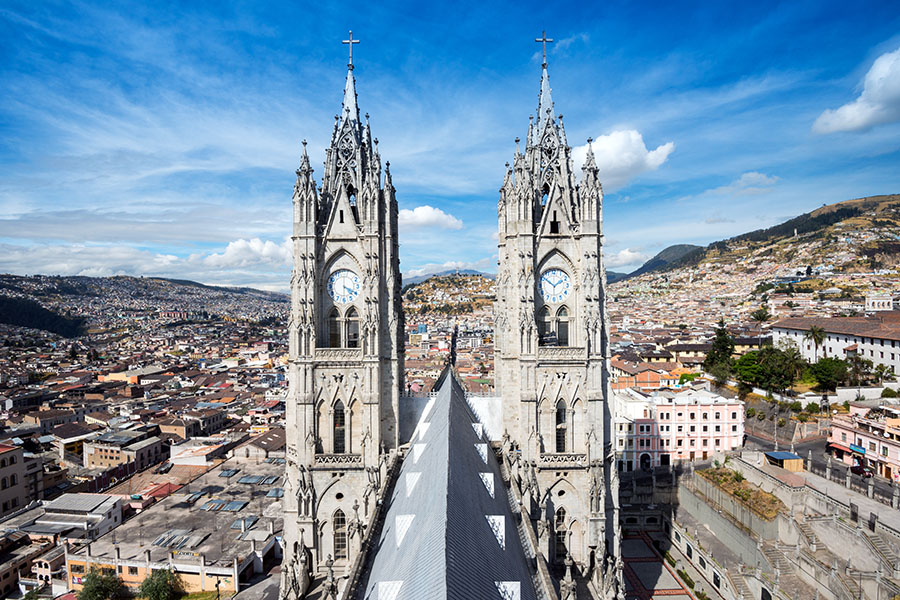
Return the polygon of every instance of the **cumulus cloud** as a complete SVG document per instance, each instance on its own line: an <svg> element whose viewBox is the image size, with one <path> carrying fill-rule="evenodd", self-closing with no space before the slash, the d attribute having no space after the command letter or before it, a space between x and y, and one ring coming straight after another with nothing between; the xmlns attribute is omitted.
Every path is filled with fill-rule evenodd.
<svg viewBox="0 0 900 600"><path fill-rule="evenodd" d="M230 242L222 253L209 255L202 259L204 265L215 268L227 268L244 267L257 264L290 265L292 260L290 244L289 239L280 245L268 240L264 241L258 238L248 239L241 239Z"/></svg>
<svg viewBox="0 0 900 600"><path fill-rule="evenodd" d="M667 142L652 150L647 149L641 133L635 130L620 130L595 138L592 145L601 180L606 190L611 191L621 188L640 174L658 169L668 158L675 148L674 142ZM576 169L585 162L587 144L573 148L572 153Z"/></svg>
<svg viewBox="0 0 900 600"><path fill-rule="evenodd" d="M740 196L753 195L763 193L769 188L778 182L780 178L776 176L767 175L759 172L752 171L744 173L737 179L727 185L714 188L707 190L702 194L705 196Z"/></svg>
<svg viewBox="0 0 900 600"><path fill-rule="evenodd" d="M641 251L630 248L626 248L616 253L605 255L605 265L607 269L613 269L620 268L624 266L637 266L645 262L650 257Z"/></svg>
<svg viewBox="0 0 900 600"><path fill-rule="evenodd" d="M883 54L877 58L865 76L862 91L856 99L834 110L825 110L816 120L813 125L813 131L820 134L843 132L863 131L877 125L900 120L900 47L897 50Z"/></svg>
<svg viewBox="0 0 900 600"><path fill-rule="evenodd" d="M410 230L425 227L434 227L446 229L459 230L463 228L462 221L438 208L427 205L422 205L411 210L407 209L403 209L399 211L398 219L399 227L407 232Z"/></svg>

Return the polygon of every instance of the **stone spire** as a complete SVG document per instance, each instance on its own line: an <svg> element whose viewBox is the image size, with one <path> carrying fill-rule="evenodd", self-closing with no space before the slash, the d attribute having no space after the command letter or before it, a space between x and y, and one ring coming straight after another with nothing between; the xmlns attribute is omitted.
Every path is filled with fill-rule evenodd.
<svg viewBox="0 0 900 600"><path fill-rule="evenodd" d="M537 112L537 131L542 133L547 120L553 120L553 114L554 106L551 94L547 65L545 62L542 66L542 73L541 86L539 96L539 102Z"/></svg>
<svg viewBox="0 0 900 600"><path fill-rule="evenodd" d="M348 70L345 87L341 114L338 129L341 129L346 122L358 124L360 121L359 110L357 103L357 95L355 87L355 79L353 73L352 64Z"/></svg>

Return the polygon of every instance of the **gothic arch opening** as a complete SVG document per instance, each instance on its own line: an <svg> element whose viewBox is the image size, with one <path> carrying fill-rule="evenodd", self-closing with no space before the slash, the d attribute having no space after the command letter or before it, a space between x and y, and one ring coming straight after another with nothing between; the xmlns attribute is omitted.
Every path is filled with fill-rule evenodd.
<svg viewBox="0 0 900 600"><path fill-rule="evenodd" d="M340 316L337 307L332 307L328 314L327 321L327 333L328 347L336 348L341 346Z"/></svg>
<svg viewBox="0 0 900 600"><path fill-rule="evenodd" d="M566 452L566 441L568 428L566 404L561 398L556 404L555 413L555 444L557 453L562 453Z"/></svg>
<svg viewBox="0 0 900 600"><path fill-rule="evenodd" d="M346 420L343 402L338 400L335 405L333 411L333 452L337 454L346 452Z"/></svg>
<svg viewBox="0 0 900 600"><path fill-rule="evenodd" d="M550 311L548 307L544 306L539 311L537 324L538 328L539 344L542 345L548 345L548 339L552 333L551 326Z"/></svg>
<svg viewBox="0 0 900 600"><path fill-rule="evenodd" d="M561 506L556 513L554 521L554 553L556 561L561 563L564 559L567 553L567 539L566 516L566 510Z"/></svg>
<svg viewBox="0 0 900 600"><path fill-rule="evenodd" d="M345 560L348 558L347 527L346 518L342 510L338 509L334 514L333 519L333 540L335 560Z"/></svg>
<svg viewBox="0 0 900 600"><path fill-rule="evenodd" d="M359 316L358 312L355 308L351 307L347 313L345 318L346 324L346 347L351 348L355 348L359 347Z"/></svg>
<svg viewBox="0 0 900 600"><path fill-rule="evenodd" d="M569 315L568 308L564 305L558 309L556 316L557 342L559 346L569 346Z"/></svg>

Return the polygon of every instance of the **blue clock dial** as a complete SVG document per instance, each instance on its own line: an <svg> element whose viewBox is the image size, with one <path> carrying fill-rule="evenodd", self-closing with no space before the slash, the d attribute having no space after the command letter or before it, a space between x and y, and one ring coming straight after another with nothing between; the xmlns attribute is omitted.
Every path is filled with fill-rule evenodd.
<svg viewBox="0 0 900 600"><path fill-rule="evenodd" d="M340 269L331 274L327 282L327 291L329 295L336 303L345 304L355 301L359 295L361 287L359 277L351 271L346 269Z"/></svg>
<svg viewBox="0 0 900 600"><path fill-rule="evenodd" d="M556 303L564 301L570 292L571 282L569 277L564 271L555 268L544 271L540 278L540 292L544 301L550 303Z"/></svg>

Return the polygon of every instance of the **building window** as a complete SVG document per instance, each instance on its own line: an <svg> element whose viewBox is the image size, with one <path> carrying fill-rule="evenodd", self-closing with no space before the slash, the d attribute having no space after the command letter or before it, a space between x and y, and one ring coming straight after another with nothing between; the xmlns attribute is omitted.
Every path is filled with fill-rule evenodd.
<svg viewBox="0 0 900 600"><path fill-rule="evenodd" d="M132 576L136 576L138 573L138 568L133 566L129 566L128 569L128 574Z"/></svg>
<svg viewBox="0 0 900 600"><path fill-rule="evenodd" d="M557 332L558 344L561 346L569 346L569 335L568 331L569 327L569 317L567 308L564 306L557 311Z"/></svg>
<svg viewBox="0 0 900 600"><path fill-rule="evenodd" d="M888 457L888 447L886 446L882 446L882 454L884 457Z"/></svg>
<svg viewBox="0 0 900 600"><path fill-rule="evenodd" d="M560 507L557 511L555 519L555 555L557 560L560 561L564 559L567 553L566 542L566 512L564 508Z"/></svg>
<svg viewBox="0 0 900 600"><path fill-rule="evenodd" d="M548 342L552 332L551 329L551 325L550 312L548 307L544 306L539 312L537 323L538 328L539 342L542 345Z"/></svg>
<svg viewBox="0 0 900 600"><path fill-rule="evenodd" d="M333 428L333 453L345 453L345 416L344 407L341 401L339 400L334 407L333 418L334 427Z"/></svg>
<svg viewBox="0 0 900 600"><path fill-rule="evenodd" d="M15 486L17 483L17 476L16 474L12 474L10 477L10 484L11 486Z"/></svg>
<svg viewBox="0 0 900 600"><path fill-rule="evenodd" d="M841 433L841 440L845 442L847 441L847 437L846 433Z"/></svg>
<svg viewBox="0 0 900 600"><path fill-rule="evenodd" d="M346 338L346 347L351 348L357 348L359 345L359 316L357 310L351 307L346 316L346 325L347 329Z"/></svg>
<svg viewBox="0 0 900 600"><path fill-rule="evenodd" d="M333 522L335 560L344 560L348 558L347 529L345 514L339 509L334 515Z"/></svg>
<svg viewBox="0 0 900 600"><path fill-rule="evenodd" d="M869 450L872 451L876 451L876 443L874 442L869 442Z"/></svg>
<svg viewBox="0 0 900 600"><path fill-rule="evenodd" d="M332 308L328 315L327 321L328 337L328 347L336 348L341 346L340 323L339 314L337 308Z"/></svg>
<svg viewBox="0 0 900 600"><path fill-rule="evenodd" d="M566 434L567 430L566 417L567 417L565 403L561 400L559 400L556 405L556 415L555 419L556 423L556 452L561 453L566 451Z"/></svg>

